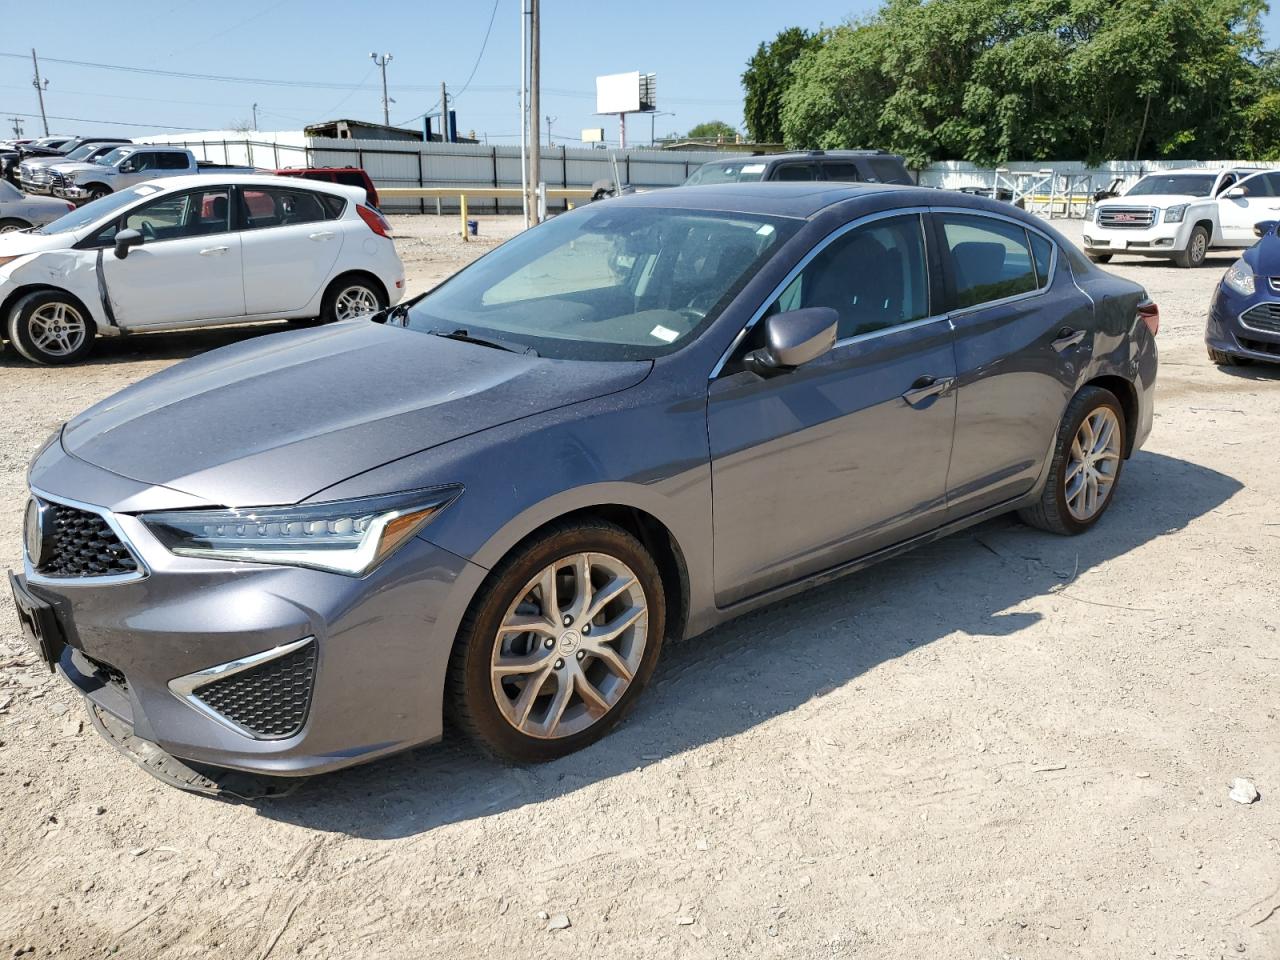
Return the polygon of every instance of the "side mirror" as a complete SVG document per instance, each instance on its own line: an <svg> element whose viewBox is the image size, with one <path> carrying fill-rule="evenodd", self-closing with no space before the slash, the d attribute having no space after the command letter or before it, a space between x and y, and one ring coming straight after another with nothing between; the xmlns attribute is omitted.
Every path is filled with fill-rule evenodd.
<svg viewBox="0 0 1280 960"><path fill-rule="evenodd" d="M765 319L765 346L751 352L746 359L746 365L757 373L767 376L783 372L814 360L831 350L835 344L839 315L834 309L827 307L811 307L774 314Z"/></svg>
<svg viewBox="0 0 1280 960"><path fill-rule="evenodd" d="M114 254L119 259L126 258L130 249L143 243L143 236L138 230L127 229L118 232L115 237L115 245Z"/></svg>
<svg viewBox="0 0 1280 960"><path fill-rule="evenodd" d="M1275 233L1277 227L1280 222L1274 220L1260 221L1254 225L1253 232L1256 237L1261 238L1270 234Z"/></svg>
<svg viewBox="0 0 1280 960"><path fill-rule="evenodd" d="M136 167L132 161L126 161L120 165L119 172L126 174L136 172Z"/></svg>
<svg viewBox="0 0 1280 960"><path fill-rule="evenodd" d="M1243 187L1231 187L1221 195L1230 199L1240 199L1246 197L1246 193Z"/></svg>

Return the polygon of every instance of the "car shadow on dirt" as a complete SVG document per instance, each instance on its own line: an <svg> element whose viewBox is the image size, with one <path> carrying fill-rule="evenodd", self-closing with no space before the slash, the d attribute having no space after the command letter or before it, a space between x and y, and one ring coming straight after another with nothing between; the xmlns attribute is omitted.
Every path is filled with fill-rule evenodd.
<svg viewBox="0 0 1280 960"><path fill-rule="evenodd" d="M263 322L265 323L169 332L143 333L126 336L97 338L90 356L76 365L82 367L102 366L151 360L180 360L190 358L221 347L265 335L296 329L296 326L283 322ZM36 367L18 353L11 344L5 344L0 353L0 369L8 367Z"/></svg>
<svg viewBox="0 0 1280 960"><path fill-rule="evenodd" d="M996 645L1041 619L1041 613L1013 610L1027 600L1060 589L1103 564L1119 560L1135 548L1176 532L1219 507L1243 487L1235 479L1199 465L1153 453L1140 453L1127 464L1116 501L1098 527L1082 537L1064 538L1037 531L1011 517L998 519L729 623L693 640L667 646L650 687L626 722L597 745L549 764L521 767L489 758L451 734L440 744L313 779L291 796L256 803L260 815L320 830L373 839L397 838L539 802L743 732L856 680L878 665L960 632L982 636ZM1060 616L1092 616L1087 587L1077 583Z"/></svg>
<svg viewBox="0 0 1280 960"><path fill-rule="evenodd" d="M1261 362L1252 361L1243 365L1218 367L1218 372L1229 377L1257 382L1280 381L1280 362L1270 364Z"/></svg>

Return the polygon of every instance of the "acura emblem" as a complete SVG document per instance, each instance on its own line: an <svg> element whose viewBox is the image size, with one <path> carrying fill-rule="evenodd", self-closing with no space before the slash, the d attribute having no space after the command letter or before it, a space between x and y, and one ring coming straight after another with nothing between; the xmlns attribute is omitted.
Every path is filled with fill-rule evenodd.
<svg viewBox="0 0 1280 960"><path fill-rule="evenodd" d="M47 505L35 498L30 498L26 512L24 530L24 540L27 556L33 568L39 568L46 557L48 540L51 532L45 529L49 511Z"/></svg>

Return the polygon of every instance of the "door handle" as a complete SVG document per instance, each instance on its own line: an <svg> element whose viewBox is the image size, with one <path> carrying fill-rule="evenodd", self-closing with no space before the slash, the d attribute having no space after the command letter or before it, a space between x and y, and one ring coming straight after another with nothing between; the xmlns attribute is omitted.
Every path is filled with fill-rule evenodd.
<svg viewBox="0 0 1280 960"><path fill-rule="evenodd" d="M1082 342L1085 337L1087 332L1083 330L1073 331L1072 329L1064 327L1058 332L1058 338L1052 341L1052 346L1056 351L1061 352L1067 349L1075 346Z"/></svg>
<svg viewBox="0 0 1280 960"><path fill-rule="evenodd" d="M212 256L226 254L229 250L229 246L218 246L216 247L206 248L199 251L200 255L205 256Z"/></svg>
<svg viewBox="0 0 1280 960"><path fill-rule="evenodd" d="M902 394L902 398L910 405L914 406L931 397L943 394L953 386L955 381L955 377L937 378L925 375L918 378L912 385L911 389Z"/></svg>
<svg viewBox="0 0 1280 960"><path fill-rule="evenodd" d="M316 241L326 241L336 236L335 232L323 231L310 234L309 239Z"/></svg>

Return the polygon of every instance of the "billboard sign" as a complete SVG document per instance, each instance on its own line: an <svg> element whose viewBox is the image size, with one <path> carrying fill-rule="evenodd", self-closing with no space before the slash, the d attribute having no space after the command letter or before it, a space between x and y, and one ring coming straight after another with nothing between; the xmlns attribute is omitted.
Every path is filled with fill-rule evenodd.
<svg viewBox="0 0 1280 960"><path fill-rule="evenodd" d="M652 111L656 109L656 75L633 72L596 77L596 112L602 114L619 114Z"/></svg>

